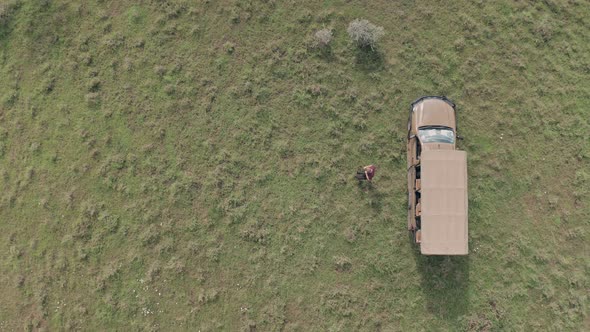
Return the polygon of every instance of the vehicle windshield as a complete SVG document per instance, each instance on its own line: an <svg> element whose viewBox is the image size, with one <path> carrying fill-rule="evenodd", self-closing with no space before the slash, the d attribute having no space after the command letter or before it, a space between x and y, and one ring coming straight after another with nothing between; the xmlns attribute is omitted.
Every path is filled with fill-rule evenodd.
<svg viewBox="0 0 590 332"><path fill-rule="evenodd" d="M425 127L427 128L420 128L418 132L419 139L423 143L448 143L453 144L455 141L455 136L453 130L449 128L439 127L441 128L431 128Z"/></svg>

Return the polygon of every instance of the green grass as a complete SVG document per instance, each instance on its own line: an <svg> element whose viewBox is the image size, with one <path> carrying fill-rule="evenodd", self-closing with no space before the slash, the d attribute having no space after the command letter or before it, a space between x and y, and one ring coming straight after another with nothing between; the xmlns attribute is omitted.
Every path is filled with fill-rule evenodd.
<svg viewBox="0 0 590 332"><path fill-rule="evenodd" d="M7 0L0 7L0 247L3 254L0 260L0 329L59 330L79 329L300 331L521 330L575 331L589 329L590 221L590 79L590 7L586 1L495 2L333 1L314 2L238 1L98 1L92 2ZM461 148L469 152L470 255L466 257L424 257L411 245L406 229L405 139L408 104L424 94L446 95L458 104ZM375 53L355 49L345 32L348 22L363 17L386 29ZM373 187L358 186L352 178L357 166L370 163L379 167ZM329 50L311 49L313 33L324 26L334 30L334 39Z"/></svg>

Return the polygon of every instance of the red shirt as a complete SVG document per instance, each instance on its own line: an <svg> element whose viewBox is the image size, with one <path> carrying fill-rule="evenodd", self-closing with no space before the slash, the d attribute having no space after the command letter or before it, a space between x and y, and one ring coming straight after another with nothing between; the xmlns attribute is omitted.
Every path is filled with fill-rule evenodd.
<svg viewBox="0 0 590 332"><path fill-rule="evenodd" d="M368 179L370 180L374 177L376 169L377 168L373 165L369 165L364 168L367 174Z"/></svg>

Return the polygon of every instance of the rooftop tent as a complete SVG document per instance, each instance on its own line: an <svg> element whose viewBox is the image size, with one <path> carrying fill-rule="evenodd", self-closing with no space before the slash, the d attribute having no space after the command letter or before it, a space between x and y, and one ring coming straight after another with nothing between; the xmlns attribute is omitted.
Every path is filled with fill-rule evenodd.
<svg viewBox="0 0 590 332"><path fill-rule="evenodd" d="M421 253L428 255L468 255L468 223L467 212L468 208L466 152L454 150L428 150L422 152L421 159Z"/></svg>

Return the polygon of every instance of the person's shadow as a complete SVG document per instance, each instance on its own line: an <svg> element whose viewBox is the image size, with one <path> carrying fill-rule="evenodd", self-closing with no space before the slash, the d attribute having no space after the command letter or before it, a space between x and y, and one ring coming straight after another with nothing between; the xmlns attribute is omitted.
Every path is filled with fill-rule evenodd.
<svg viewBox="0 0 590 332"><path fill-rule="evenodd" d="M363 192L368 199L368 203L371 208L377 213L381 213L383 206L383 199L385 195L379 190L377 186L371 182L366 180L361 180L363 181L358 181L357 186L359 190Z"/></svg>
<svg viewBox="0 0 590 332"><path fill-rule="evenodd" d="M469 256L428 256L420 254L419 247L415 245L414 256L421 280L421 286L427 306L428 311L450 322L455 323L458 317L463 315L469 311Z"/></svg>

